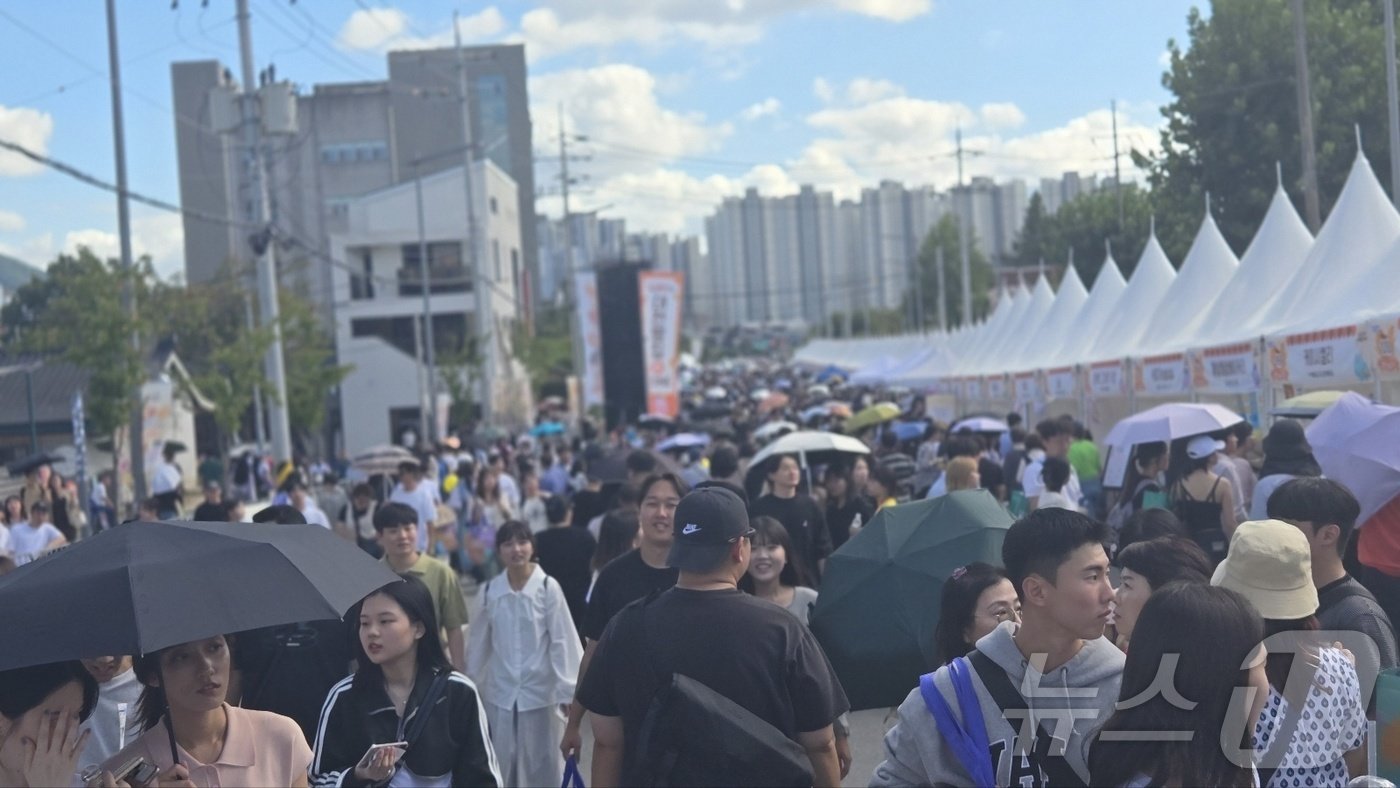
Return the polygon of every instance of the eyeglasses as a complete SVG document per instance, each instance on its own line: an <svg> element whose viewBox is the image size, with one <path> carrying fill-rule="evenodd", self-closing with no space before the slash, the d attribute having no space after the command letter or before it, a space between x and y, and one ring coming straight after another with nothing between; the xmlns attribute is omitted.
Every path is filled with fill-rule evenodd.
<svg viewBox="0 0 1400 788"><path fill-rule="evenodd" d="M751 539L756 533L756 529L750 527L746 532L727 540L727 543L735 543L742 539Z"/></svg>

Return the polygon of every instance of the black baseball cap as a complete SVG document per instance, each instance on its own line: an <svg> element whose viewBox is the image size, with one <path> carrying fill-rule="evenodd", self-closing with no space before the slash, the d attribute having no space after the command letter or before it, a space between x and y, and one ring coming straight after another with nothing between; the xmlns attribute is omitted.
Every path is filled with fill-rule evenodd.
<svg viewBox="0 0 1400 788"><path fill-rule="evenodd" d="M673 515L674 540L668 557L668 566L686 571L705 572L716 568L728 553L731 545L741 538L751 536L755 531L750 526L747 509L741 498L732 491L719 487L705 487L694 490L682 498Z"/></svg>

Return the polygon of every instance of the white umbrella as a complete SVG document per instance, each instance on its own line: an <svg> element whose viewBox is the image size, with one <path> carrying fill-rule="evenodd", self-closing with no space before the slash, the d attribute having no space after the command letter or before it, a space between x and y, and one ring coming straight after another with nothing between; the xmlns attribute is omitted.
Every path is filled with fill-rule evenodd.
<svg viewBox="0 0 1400 788"><path fill-rule="evenodd" d="M1364 524L1400 494L1400 408L1376 404L1355 393L1347 393L1320 414L1305 432L1314 455L1326 476L1346 486L1357 497L1361 510L1357 523Z"/></svg>
<svg viewBox="0 0 1400 788"><path fill-rule="evenodd" d="M664 440L655 448L659 451L681 450L709 445L711 439L708 434L700 433L680 433Z"/></svg>
<svg viewBox="0 0 1400 788"><path fill-rule="evenodd" d="M827 398L831 396L830 388L824 384L817 384L807 388L807 395L815 399Z"/></svg>
<svg viewBox="0 0 1400 788"><path fill-rule="evenodd" d="M1003 421L988 416L974 416L955 423L948 432L953 433L966 431L977 433L999 433L1009 431L1009 426Z"/></svg>
<svg viewBox="0 0 1400 788"><path fill-rule="evenodd" d="M385 444L372 447L361 452L351 459L351 467L370 476L378 474L392 475L397 473L399 465L404 462L418 462L416 456L408 450L399 446Z"/></svg>
<svg viewBox="0 0 1400 788"><path fill-rule="evenodd" d="M778 421L767 423L760 427L754 432L753 436L756 440L763 441L767 441L788 432L793 432L798 429L798 425L790 421Z"/></svg>
<svg viewBox="0 0 1400 788"><path fill-rule="evenodd" d="M1132 446L1152 442L1164 442L1214 432L1242 422L1243 417L1227 408L1213 403L1167 403L1125 418L1111 429L1105 441L1110 450L1103 483L1108 487L1122 487Z"/></svg>
<svg viewBox="0 0 1400 788"><path fill-rule="evenodd" d="M772 392L767 388L758 388L751 392L750 397L754 402L760 402L768 398Z"/></svg>
<svg viewBox="0 0 1400 788"><path fill-rule="evenodd" d="M722 400L727 398L727 391L722 387L716 385L705 390L704 395L707 399Z"/></svg>
<svg viewBox="0 0 1400 788"><path fill-rule="evenodd" d="M824 464L845 456L868 455L871 451L861 440L850 436L821 431L800 431L787 434L767 445L751 459L745 478L745 487L754 492L762 487L766 462L772 456L782 454L797 454L802 467L809 468L811 464Z"/></svg>

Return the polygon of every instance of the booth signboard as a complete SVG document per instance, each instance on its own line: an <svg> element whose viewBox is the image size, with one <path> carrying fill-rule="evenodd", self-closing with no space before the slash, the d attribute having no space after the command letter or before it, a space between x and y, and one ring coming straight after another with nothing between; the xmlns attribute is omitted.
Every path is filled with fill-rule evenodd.
<svg viewBox="0 0 1400 788"><path fill-rule="evenodd" d="M1044 386L1049 400L1066 399L1074 399L1076 392L1076 376L1074 367L1062 367L1044 371Z"/></svg>
<svg viewBox="0 0 1400 788"><path fill-rule="evenodd" d="M980 401L982 398L982 379L975 377L964 378L963 385L964 397L969 400L974 401Z"/></svg>
<svg viewBox="0 0 1400 788"><path fill-rule="evenodd" d="M1088 385L1089 393L1095 397L1111 397L1124 395L1127 391L1126 385L1125 362L1121 360L1100 362L1090 365L1088 375Z"/></svg>
<svg viewBox="0 0 1400 788"><path fill-rule="evenodd" d="M1013 385L1015 400L1018 406L1032 405L1039 402L1041 398L1036 372L1016 373L1013 378Z"/></svg>
<svg viewBox="0 0 1400 788"><path fill-rule="evenodd" d="M1184 354L1175 353L1164 355L1147 357L1134 361L1134 388L1137 393L1149 396L1175 396L1189 392L1189 383Z"/></svg>
<svg viewBox="0 0 1400 788"><path fill-rule="evenodd" d="M1007 377L1004 373L1000 375L988 376L984 376L986 395L989 400L999 401L1008 399L1008 388Z"/></svg>
<svg viewBox="0 0 1400 788"><path fill-rule="evenodd" d="M1258 391L1262 384L1262 375L1259 362L1258 345L1254 341L1213 347L1192 349L1188 354L1192 390L1203 393L1222 394L1237 394Z"/></svg>
<svg viewBox="0 0 1400 788"><path fill-rule="evenodd" d="M1267 339L1270 375L1270 380L1275 383L1289 382L1312 387L1323 384L1362 382L1372 379L1372 372L1363 352L1364 341L1359 337L1357 326L1352 325L1327 330L1273 337Z"/></svg>
<svg viewBox="0 0 1400 788"><path fill-rule="evenodd" d="M1364 334L1365 348L1371 367L1379 378L1388 379L1400 378L1400 351L1397 347L1397 335L1400 335L1400 318L1390 317L1368 320L1364 325Z"/></svg>

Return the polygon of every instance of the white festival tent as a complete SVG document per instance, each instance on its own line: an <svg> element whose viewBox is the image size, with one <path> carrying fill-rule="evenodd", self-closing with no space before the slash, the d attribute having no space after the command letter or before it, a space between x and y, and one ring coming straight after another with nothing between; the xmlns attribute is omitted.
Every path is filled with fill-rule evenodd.
<svg viewBox="0 0 1400 788"><path fill-rule="evenodd" d="M1028 303L1021 311L1014 322L1010 323L994 345L990 346L975 358L969 359L970 363L966 370L975 374L1004 372L1014 368L1014 361L1035 330L1041 325L1053 306L1055 297L1046 277L1040 276L1032 291Z"/></svg>
<svg viewBox="0 0 1400 788"><path fill-rule="evenodd" d="M1175 278L1165 293L1159 305L1145 324L1145 328L1131 354L1136 357L1160 353L1184 351L1192 342L1199 325L1207 315L1211 306L1238 270L1239 262L1210 214L1207 201L1207 211L1196 236Z"/></svg>
<svg viewBox="0 0 1400 788"><path fill-rule="evenodd" d="M1110 251L1108 252L1080 313L1069 327L1061 343L1051 348L1046 357L1047 366L1077 363L1090 349L1101 332L1104 325L1115 313L1116 306L1128 285Z"/></svg>
<svg viewBox="0 0 1400 788"><path fill-rule="evenodd" d="M1012 325L1018 322L1030 306L1031 296L1019 280L1009 296L999 303L992 316L958 357L956 371L960 373L974 371L981 358L998 347ZM1006 308L1002 310L1001 303L1006 303Z"/></svg>
<svg viewBox="0 0 1400 788"><path fill-rule="evenodd" d="M1098 342L1091 344L1087 352L1069 361L1080 363L1114 360L1128 357L1134 353L1143 334L1150 329L1149 317L1155 313L1177 275L1156 237L1154 228L1122 295L1114 306L1112 315L1097 335Z"/></svg>
<svg viewBox="0 0 1400 788"><path fill-rule="evenodd" d="M1312 249L1297 273L1264 314L1247 326L1251 336L1270 335L1354 325L1359 317L1356 312L1378 298L1394 300L1396 291L1382 292L1372 273L1385 268L1383 254L1400 236L1400 217L1394 209L1364 156L1358 153L1347 181L1331 213L1319 233Z"/></svg>
<svg viewBox="0 0 1400 788"><path fill-rule="evenodd" d="M1062 279L1053 304L1043 321L1021 345L1008 366L1011 370L1038 369L1061 348L1083 317L1083 311L1089 298L1089 294L1082 282L1071 260Z"/></svg>
<svg viewBox="0 0 1400 788"><path fill-rule="evenodd" d="M1303 263L1313 245L1313 238L1280 183L1276 189L1270 205L1259 228L1240 261L1235 275L1222 290L1209 312L1196 329L1194 341L1201 345L1220 345L1258 338L1242 329L1248 326L1275 301Z"/></svg>

